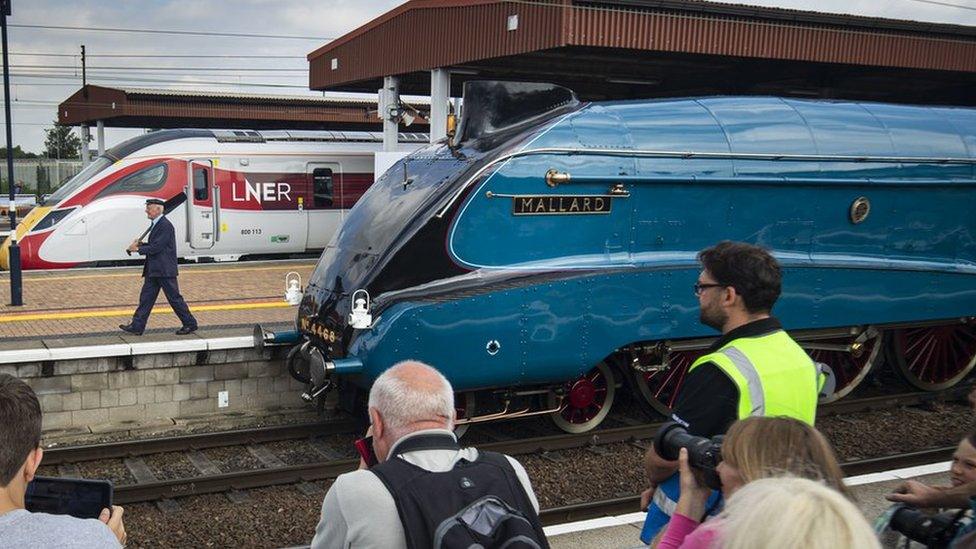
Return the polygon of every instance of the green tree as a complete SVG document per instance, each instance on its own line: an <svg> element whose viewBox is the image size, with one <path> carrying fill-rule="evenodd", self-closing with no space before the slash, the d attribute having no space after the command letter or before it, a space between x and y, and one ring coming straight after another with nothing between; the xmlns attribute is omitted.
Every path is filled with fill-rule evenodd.
<svg viewBox="0 0 976 549"><path fill-rule="evenodd" d="M27 151L22 150L21 145L15 145L12 150L14 159L25 159L38 158L37 154ZM6 147L0 147L0 158L6 158L7 152Z"/></svg>
<svg viewBox="0 0 976 549"><path fill-rule="evenodd" d="M79 153L81 145L81 139L73 133L71 127L62 125L55 122L53 127L46 130L45 151L45 155L50 158L70 159L79 157Z"/></svg>

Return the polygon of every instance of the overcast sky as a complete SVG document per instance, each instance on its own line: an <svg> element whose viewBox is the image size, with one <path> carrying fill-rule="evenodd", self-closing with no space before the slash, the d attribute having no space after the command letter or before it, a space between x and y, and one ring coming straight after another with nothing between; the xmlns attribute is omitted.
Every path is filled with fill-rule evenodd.
<svg viewBox="0 0 976 549"><path fill-rule="evenodd" d="M81 86L79 46L85 44L88 56L88 82L119 87L184 88L294 95L316 93L307 90L307 53L402 3L398 0L133 0L112 1L76 0L13 0L13 15L8 19L13 107L13 142L34 153L43 151L44 130L56 119L56 106ZM976 26L976 0L819 0L817 10L911 20ZM311 39L248 37L194 36L94 31L96 27L123 29L149 29L315 37ZM749 0L730 3L809 9L811 0ZM139 130L106 129L108 147L139 132ZM202 58L150 57L98 57L106 55L206 55ZM19 27L15 25L83 27L90 30L57 30ZM246 59L227 56L260 55L286 56L274 59ZM256 84L275 84L264 88Z"/></svg>

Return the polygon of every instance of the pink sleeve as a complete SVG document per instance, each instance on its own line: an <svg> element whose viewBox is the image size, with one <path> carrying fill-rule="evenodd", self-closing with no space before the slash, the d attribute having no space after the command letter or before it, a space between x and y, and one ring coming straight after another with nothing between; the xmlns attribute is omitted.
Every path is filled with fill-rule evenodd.
<svg viewBox="0 0 976 549"><path fill-rule="evenodd" d="M719 527L720 521L713 519L688 534L681 545L681 549L710 549L719 547Z"/></svg>
<svg viewBox="0 0 976 549"><path fill-rule="evenodd" d="M676 549L683 546L686 538L694 533L698 527L700 523L693 519L679 513L675 513L671 518L663 535L657 546L658 549Z"/></svg>

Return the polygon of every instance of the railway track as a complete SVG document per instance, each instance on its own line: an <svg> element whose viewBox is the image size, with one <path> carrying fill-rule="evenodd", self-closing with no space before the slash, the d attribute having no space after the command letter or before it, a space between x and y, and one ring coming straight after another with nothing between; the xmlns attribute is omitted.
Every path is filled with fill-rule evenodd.
<svg viewBox="0 0 976 549"><path fill-rule="evenodd" d="M340 419L328 422L278 426L140 440L48 449L45 453L45 465L60 465L70 471L74 463L123 458L137 482L115 486L115 500L123 504L288 484L306 483L335 477L358 466L358 459L335 459L324 452L321 460L297 465L288 465L254 445L271 442L306 439L328 434L354 435L358 424L353 419ZM654 435L662 422L643 423L630 419L627 426L601 429L582 434L558 434L477 444L478 448L516 455L551 452L629 442L643 447ZM944 392L883 395L834 403L822 407L820 415L834 415L937 402L962 400L972 387L958 387ZM247 447L262 461L263 468L222 473L204 458L199 457L199 450L233 446ZM177 451L187 454L200 474L184 478L157 479L139 457ZM576 505L545 511L554 515L553 522L564 522L566 517L609 513L615 504L634 510L632 497L610 501ZM847 463L844 470L850 475L909 465L897 465L899 459L907 461L906 455ZM912 454L913 464L936 461L952 453L941 447L929 453Z"/></svg>

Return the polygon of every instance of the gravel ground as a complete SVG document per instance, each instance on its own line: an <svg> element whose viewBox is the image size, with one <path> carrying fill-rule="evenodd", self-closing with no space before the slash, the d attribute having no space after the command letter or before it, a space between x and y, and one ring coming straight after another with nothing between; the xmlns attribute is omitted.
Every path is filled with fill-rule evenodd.
<svg viewBox="0 0 976 549"><path fill-rule="evenodd" d="M55 477L60 476L59 474L58 467L54 465L46 466L48 465L41 465L38 469L36 473L38 476Z"/></svg>
<svg viewBox="0 0 976 549"><path fill-rule="evenodd" d="M121 459L113 459L79 463L78 467L81 474L81 478L92 479L101 479L110 480L114 485L135 484L135 479Z"/></svg>
<svg viewBox="0 0 976 549"><path fill-rule="evenodd" d="M959 403L947 404L943 403L924 407L910 407L877 411L849 416L836 416L824 418L818 421L817 426L834 445L839 457L842 461L859 459L927 449L939 446L954 446L976 426L976 417L967 405Z"/></svg>
<svg viewBox="0 0 976 549"><path fill-rule="evenodd" d="M263 468L263 464L255 457L241 447L219 447L202 450L202 453L208 458L223 472L230 472L244 470L258 469Z"/></svg>
<svg viewBox="0 0 976 549"><path fill-rule="evenodd" d="M316 443L328 448L330 452L342 459L350 459L358 457L358 453L355 448L354 442L361 435L333 434L315 438ZM314 454L320 461L325 458L318 451L313 449Z"/></svg>
<svg viewBox="0 0 976 549"><path fill-rule="evenodd" d="M296 465L319 462L324 460L323 456L317 451L306 441L280 441L278 442L262 444L287 465Z"/></svg>
<svg viewBox="0 0 976 549"><path fill-rule="evenodd" d="M183 453L179 452L162 453L143 457L145 462L153 472L158 480L164 480L195 477L201 474L199 470L195 467Z"/></svg>
<svg viewBox="0 0 976 549"><path fill-rule="evenodd" d="M154 547L280 547L309 544L319 517L322 496L307 496L290 486L249 490L247 501L233 504L224 496L219 494L179 499L179 511L163 513L153 504L130 505L126 510L125 521L128 538L127 548ZM320 482L324 494L330 483Z"/></svg>
<svg viewBox="0 0 976 549"><path fill-rule="evenodd" d="M645 451L631 444L622 443L601 447L606 453L584 449L579 449L556 452L547 457L536 455L520 456L519 461L525 466L542 509L565 505L631 495L642 490L644 473L642 464Z"/></svg>

